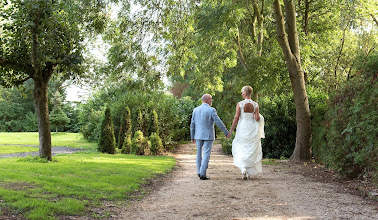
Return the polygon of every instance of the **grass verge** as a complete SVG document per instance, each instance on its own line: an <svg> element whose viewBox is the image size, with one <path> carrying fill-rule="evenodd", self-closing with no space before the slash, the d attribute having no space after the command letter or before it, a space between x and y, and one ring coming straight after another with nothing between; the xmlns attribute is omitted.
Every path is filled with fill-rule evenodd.
<svg viewBox="0 0 378 220"><path fill-rule="evenodd" d="M170 157L158 157L125 155L121 154L115 155L102 154L90 152L85 153L81 152L75 154L54 156L54 161L45 163L31 158L6 158L0 159L0 199L2 202L0 209L12 210L13 213L20 213L25 217L29 219L54 219L58 216L71 215L80 215L84 214L88 207L98 204L103 200L122 200L127 199L129 194L139 189L139 187L149 179L158 174L164 173L173 168L175 164L175 160Z"/></svg>

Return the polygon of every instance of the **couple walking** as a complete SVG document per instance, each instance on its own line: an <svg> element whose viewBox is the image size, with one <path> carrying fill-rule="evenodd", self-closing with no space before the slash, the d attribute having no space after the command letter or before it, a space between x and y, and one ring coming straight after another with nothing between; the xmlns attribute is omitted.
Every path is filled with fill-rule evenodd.
<svg viewBox="0 0 378 220"><path fill-rule="evenodd" d="M264 118L259 113L259 105L251 99L252 87L248 86L244 86L241 91L244 100L237 103L235 116L229 132L218 116L215 108L211 107L213 99L211 95L205 93L202 97L202 105L193 110L192 118L190 127L191 133L191 139L193 143L196 143L197 149L196 166L197 164L197 173L201 180L207 180L210 178L206 174L210 157L213 142L215 138L214 122L228 138L230 138L235 127L237 125L235 137L232 144L232 151L234 163L241 171L243 180L245 180L251 176L262 172L262 168L261 163L262 157L261 138L265 138L264 129Z"/></svg>

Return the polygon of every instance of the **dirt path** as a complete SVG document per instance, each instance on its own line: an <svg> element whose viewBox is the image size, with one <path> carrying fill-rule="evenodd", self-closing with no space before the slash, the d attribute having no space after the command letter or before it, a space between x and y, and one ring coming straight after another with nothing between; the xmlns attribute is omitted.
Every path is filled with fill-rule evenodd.
<svg viewBox="0 0 378 220"><path fill-rule="evenodd" d="M283 164L273 165L263 165L263 173L251 180L242 181L240 172L233 164L232 157L223 155L219 144L214 145L209 165L208 174L212 179L205 181L200 181L196 175L195 156L195 145L188 144L181 147L174 157L178 160L178 169L164 178L164 184L156 190L151 192L145 197L139 201L134 201L117 211L116 215L111 216L115 219L378 219L378 211L377 202L370 200L365 200L358 196L350 194L342 188L333 184L320 182L293 172L294 168Z"/></svg>

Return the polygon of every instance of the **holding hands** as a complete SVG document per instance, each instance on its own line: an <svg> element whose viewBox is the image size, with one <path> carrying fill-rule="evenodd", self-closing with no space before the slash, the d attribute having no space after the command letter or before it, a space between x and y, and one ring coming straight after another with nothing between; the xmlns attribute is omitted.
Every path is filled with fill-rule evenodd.
<svg viewBox="0 0 378 220"><path fill-rule="evenodd" d="M232 130L230 130L227 136L226 137L226 138L230 138L232 135Z"/></svg>

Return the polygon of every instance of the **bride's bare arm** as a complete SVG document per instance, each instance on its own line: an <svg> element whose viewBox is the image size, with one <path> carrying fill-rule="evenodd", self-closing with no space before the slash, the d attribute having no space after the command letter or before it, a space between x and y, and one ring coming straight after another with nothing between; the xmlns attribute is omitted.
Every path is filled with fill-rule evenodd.
<svg viewBox="0 0 378 220"><path fill-rule="evenodd" d="M257 108L254 115L255 116L255 120L258 121L260 120L259 107L257 107Z"/></svg>
<svg viewBox="0 0 378 220"><path fill-rule="evenodd" d="M231 137L232 132L233 132L239 120L240 115L240 111L241 111L238 103L236 106L236 111L233 121L231 128L230 128L228 136L227 136L228 138Z"/></svg>

